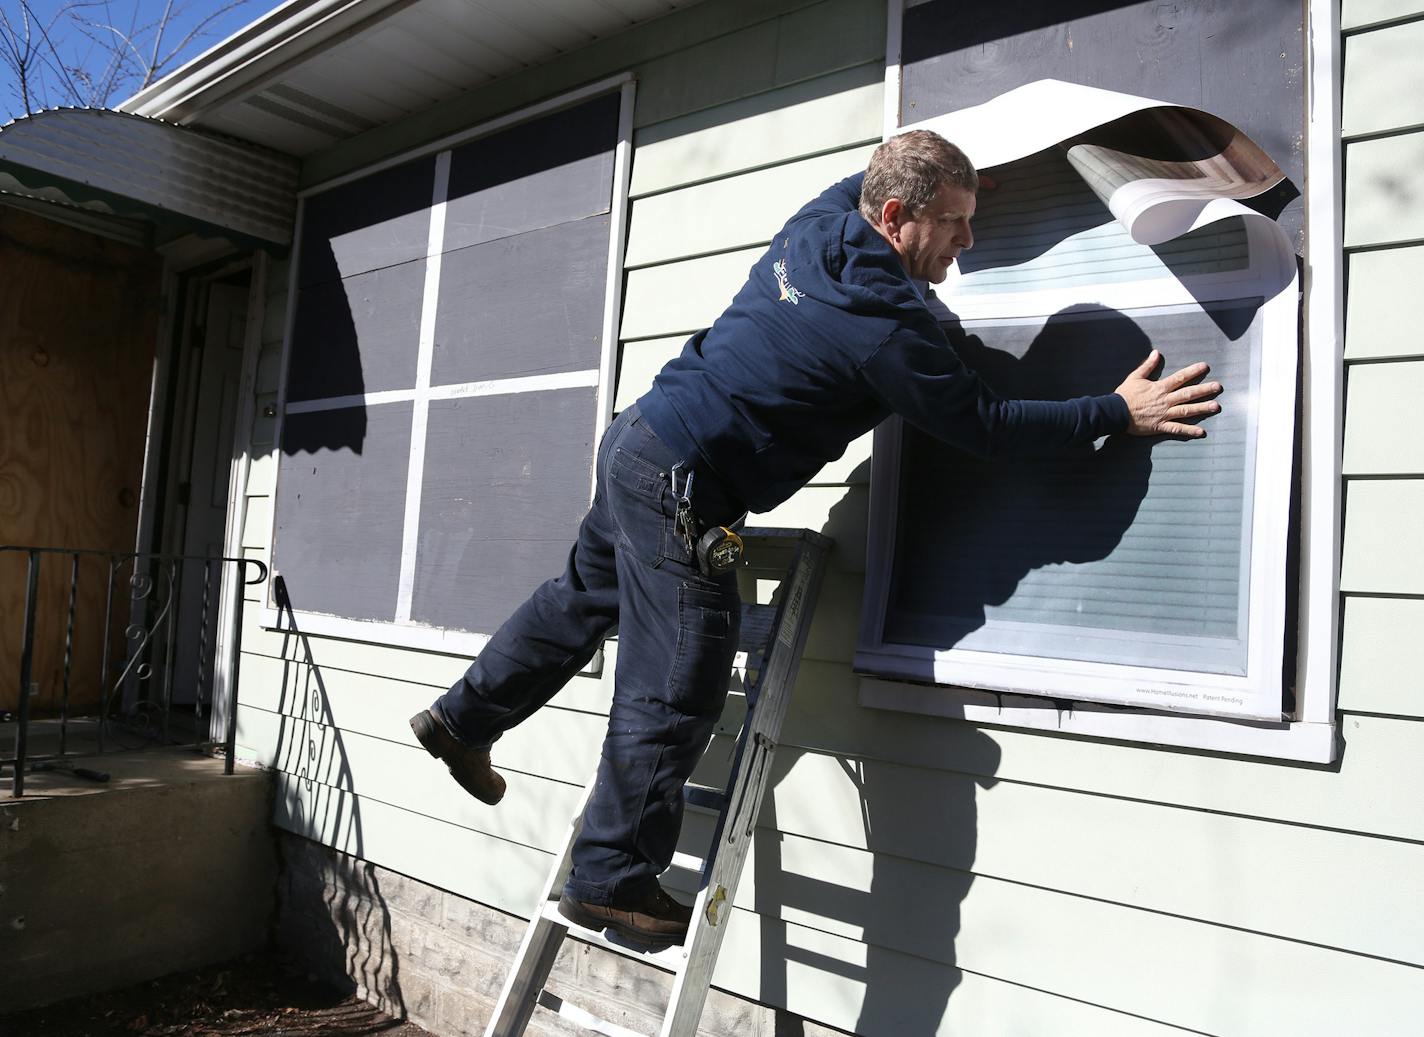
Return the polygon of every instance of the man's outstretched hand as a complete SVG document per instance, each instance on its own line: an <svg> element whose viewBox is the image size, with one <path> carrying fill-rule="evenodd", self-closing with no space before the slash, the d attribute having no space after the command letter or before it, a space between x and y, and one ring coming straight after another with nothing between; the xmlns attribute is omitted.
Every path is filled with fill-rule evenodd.
<svg viewBox="0 0 1424 1037"><path fill-rule="evenodd" d="M1210 398L1223 391L1220 383L1199 381L1210 369L1205 362L1193 364L1157 381L1151 377L1162 363L1162 355L1154 348L1141 365L1129 375L1115 391L1127 402L1131 417L1128 433L1141 436L1171 435L1189 438L1203 438L1206 431L1187 421L1219 413L1221 405Z"/></svg>

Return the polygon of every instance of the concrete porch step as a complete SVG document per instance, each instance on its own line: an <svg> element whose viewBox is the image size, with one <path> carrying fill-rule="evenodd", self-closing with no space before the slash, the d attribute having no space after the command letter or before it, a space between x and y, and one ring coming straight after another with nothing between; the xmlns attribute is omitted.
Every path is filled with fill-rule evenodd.
<svg viewBox="0 0 1424 1037"><path fill-rule="evenodd" d="M68 757L66 763L108 772L110 781L100 784L61 770L28 773L25 798L16 800L0 789L0 959L0 1004L15 1010L116 987L226 959L263 946L268 940L276 878L270 774L252 769L224 777L222 761L184 749L162 749L93 757Z"/></svg>

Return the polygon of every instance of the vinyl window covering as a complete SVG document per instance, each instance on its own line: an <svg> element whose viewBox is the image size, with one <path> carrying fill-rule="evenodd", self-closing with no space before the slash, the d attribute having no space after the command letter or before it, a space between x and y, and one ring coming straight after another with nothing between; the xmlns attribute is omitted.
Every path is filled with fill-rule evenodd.
<svg viewBox="0 0 1424 1037"><path fill-rule="evenodd" d="M332 187L304 198L286 363L273 532L273 561L296 613L488 635L541 581L560 572L590 494L596 430L621 94L615 91Z"/></svg>
<svg viewBox="0 0 1424 1037"><path fill-rule="evenodd" d="M1117 437L1093 446L1039 457L978 459L946 447L913 427L901 428L897 546L882 635L890 642L1240 675L1245 674L1248 607L1242 569L1249 556L1256 398L1261 345L1260 297L1231 298L1249 290L1248 235L1240 219L1214 224L1153 249L1135 243L1057 148L994 170L996 189L983 193L976 229L985 246L965 254L951 301L962 311L995 314L961 321L936 297L933 304L960 357L1005 398L1064 399L1105 391L1156 346L1173 366L1204 359L1238 402L1208 422L1209 438L1197 443ZM1131 291L1147 305L1121 310L1095 302L1109 283ZM1170 304L1172 279L1221 297ZM1040 313L1053 290L1086 300ZM1154 306L1152 282L1164 284Z"/></svg>
<svg viewBox="0 0 1424 1037"><path fill-rule="evenodd" d="M1039 4L965 13L959 5L933 0L903 10L899 109L904 124L971 109L1042 78L1192 107L1219 120L1253 139L1279 165L1284 181L1245 205L1276 218L1220 219L1148 247L1104 205L1113 163L1095 165L1094 145L1142 156L1139 168L1210 156L1180 151L1162 120L1103 122L1083 150L1072 140L1011 160L995 159L975 218L976 243L931 305L963 359L1003 396L1053 399L1109 391L1154 344L1166 354L1165 372L1202 358L1226 386L1223 413L1207 420L1208 439L1189 443L1113 437L1065 454L1021 459L966 457L894 418L876 432L869 560L856 669L869 676L1040 697L1276 721L1291 709L1282 683L1289 493L1298 317L1280 276L1257 268L1273 240L1277 257L1300 245L1302 208L1291 185L1302 183L1303 35L1299 6L1272 4L1245 26L1218 5L1130 3L1065 11ZM1122 47L1123 40L1156 40L1151 49Z"/></svg>

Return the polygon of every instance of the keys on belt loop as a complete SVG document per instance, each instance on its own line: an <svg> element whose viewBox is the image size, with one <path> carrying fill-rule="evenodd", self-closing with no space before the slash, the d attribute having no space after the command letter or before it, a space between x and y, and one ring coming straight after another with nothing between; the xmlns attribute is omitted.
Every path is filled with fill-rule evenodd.
<svg viewBox="0 0 1424 1037"><path fill-rule="evenodd" d="M680 492L678 486L678 471L684 467L683 462L679 462L671 468L671 488L677 500L675 520L675 529L682 537L690 556L694 554L696 546L697 531L690 498L695 472L687 471Z"/></svg>

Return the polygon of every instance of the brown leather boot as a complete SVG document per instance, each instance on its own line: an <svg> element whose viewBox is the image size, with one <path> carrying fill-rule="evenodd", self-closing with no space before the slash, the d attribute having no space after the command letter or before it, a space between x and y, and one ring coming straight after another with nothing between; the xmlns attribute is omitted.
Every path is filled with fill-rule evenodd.
<svg viewBox="0 0 1424 1037"><path fill-rule="evenodd" d="M559 911L569 921L596 932L608 929L634 941L652 946L665 946L684 943L691 916L691 908L676 901L659 886L639 897L631 898L614 905L599 905L578 901L565 891L559 902Z"/></svg>
<svg viewBox="0 0 1424 1037"><path fill-rule="evenodd" d="M489 751L468 748L459 743L434 714L427 709L410 718L410 725L421 745L434 757L447 763L450 773L465 790L482 802L493 805L499 802L506 790L505 780L491 767Z"/></svg>

